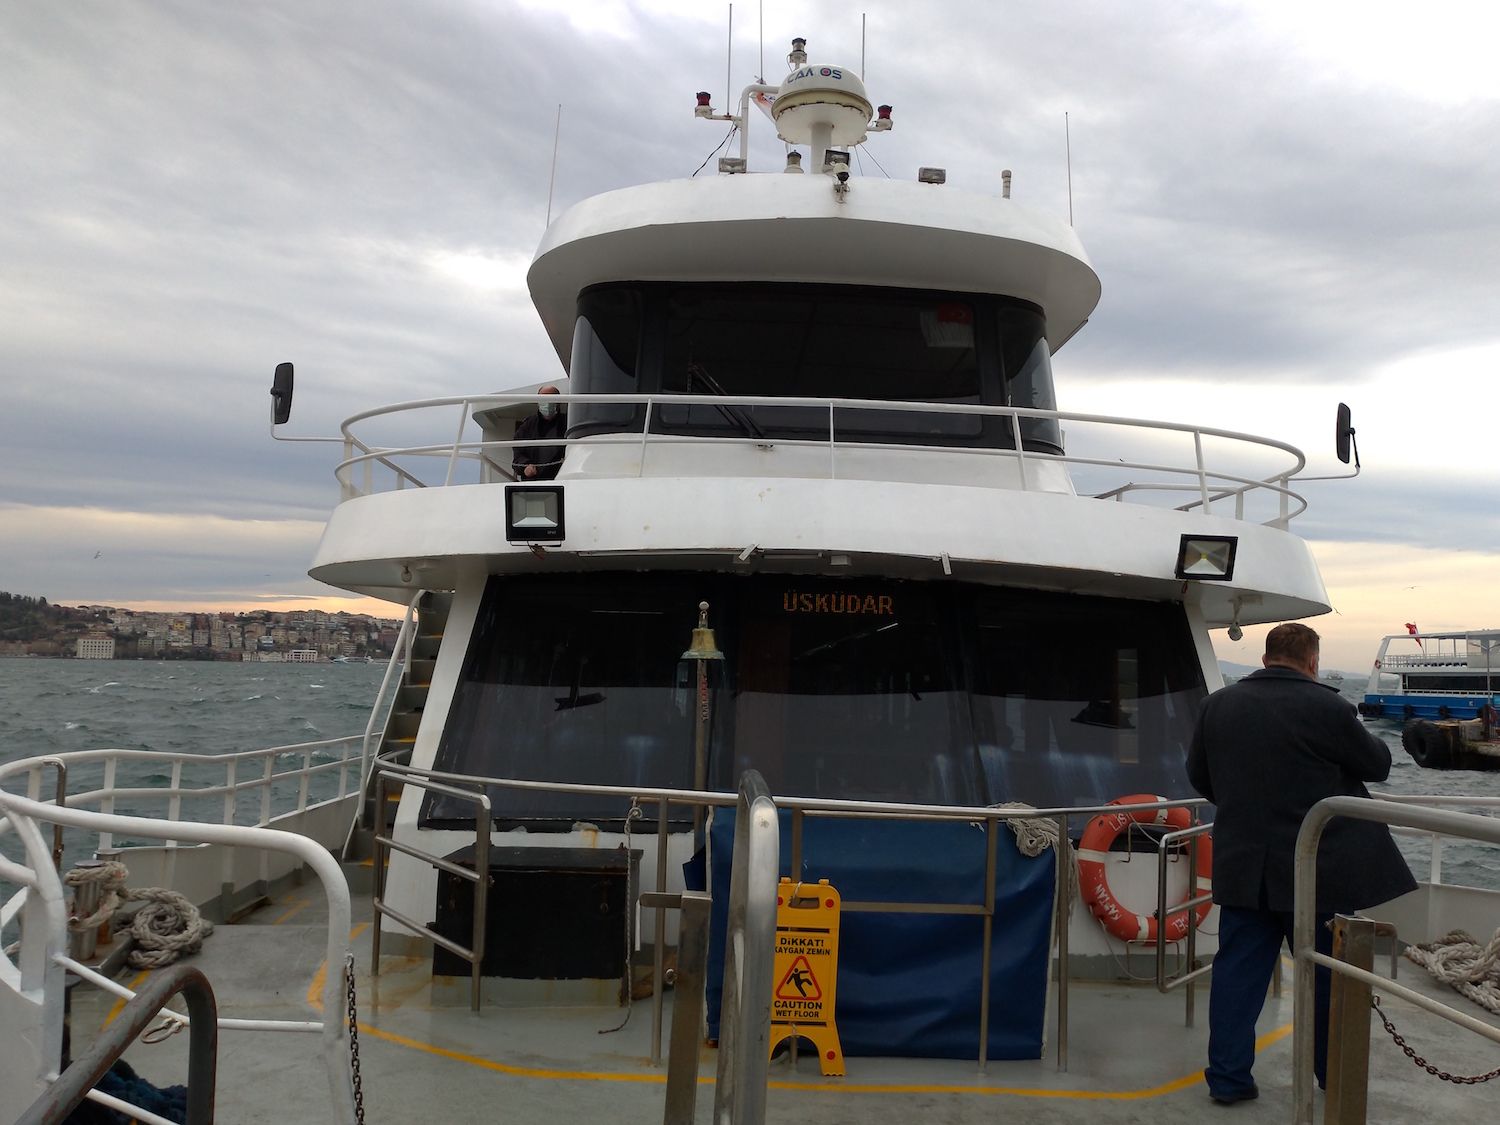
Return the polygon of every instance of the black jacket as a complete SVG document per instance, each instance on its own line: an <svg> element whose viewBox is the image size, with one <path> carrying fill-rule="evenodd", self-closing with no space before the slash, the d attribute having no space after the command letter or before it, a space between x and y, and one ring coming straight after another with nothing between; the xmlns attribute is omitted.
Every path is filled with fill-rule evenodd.
<svg viewBox="0 0 1500 1125"><path fill-rule="evenodd" d="M513 469L517 480L551 480L557 476L567 448L562 445L550 446L518 446L513 449ZM523 419L515 431L514 440L525 441L566 437L567 419L565 412L560 410L551 418L543 418L539 412ZM535 477L527 478L524 471L528 465L535 465L537 470Z"/></svg>
<svg viewBox="0 0 1500 1125"><path fill-rule="evenodd" d="M1323 797L1339 795L1369 797L1364 782L1385 780L1392 766L1388 746L1363 728L1354 709L1336 690L1289 668L1273 666L1256 672L1208 697L1202 704L1186 764L1193 787L1217 806L1213 839L1213 897L1219 905L1286 911L1293 910L1295 841L1306 812ZM1335 817L1324 830L1318 858L1317 910L1347 912L1372 907L1417 887L1387 828L1377 823Z"/></svg>

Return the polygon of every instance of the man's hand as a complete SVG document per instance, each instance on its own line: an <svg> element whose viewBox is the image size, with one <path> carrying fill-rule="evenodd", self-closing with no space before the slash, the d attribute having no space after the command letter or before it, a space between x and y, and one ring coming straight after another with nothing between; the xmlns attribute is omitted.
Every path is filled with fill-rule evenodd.
<svg viewBox="0 0 1500 1125"><path fill-rule="evenodd" d="M537 474L536 465L527 465L523 475L527 478L535 478Z"/></svg>

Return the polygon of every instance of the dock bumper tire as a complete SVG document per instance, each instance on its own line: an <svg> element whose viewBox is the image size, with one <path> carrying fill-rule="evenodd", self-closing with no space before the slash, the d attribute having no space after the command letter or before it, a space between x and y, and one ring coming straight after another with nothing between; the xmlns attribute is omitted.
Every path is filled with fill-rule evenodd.
<svg viewBox="0 0 1500 1125"><path fill-rule="evenodd" d="M1384 713L1384 707L1381 703L1360 702L1357 706L1357 710L1362 716L1371 717L1381 717Z"/></svg>
<svg viewBox="0 0 1500 1125"><path fill-rule="evenodd" d="M1403 747L1417 764L1425 768L1438 769L1451 768L1453 755L1447 732L1435 723L1424 720L1407 722L1403 729L1402 736Z"/></svg>

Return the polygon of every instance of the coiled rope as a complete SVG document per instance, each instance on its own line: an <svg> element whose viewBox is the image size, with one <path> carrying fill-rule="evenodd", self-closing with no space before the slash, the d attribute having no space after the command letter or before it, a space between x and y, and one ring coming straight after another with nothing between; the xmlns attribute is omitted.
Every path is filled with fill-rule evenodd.
<svg viewBox="0 0 1500 1125"><path fill-rule="evenodd" d="M1500 930L1484 945L1464 930L1454 930L1434 942L1410 946L1404 954L1408 959L1425 968L1436 979L1451 986L1462 995L1492 1012L1500 1015Z"/></svg>
<svg viewBox="0 0 1500 1125"><path fill-rule="evenodd" d="M95 928L108 920L128 899L147 903L133 915L129 932L135 945L128 958L128 965L138 969L161 968L174 962L182 955L199 952L204 938L213 933L213 924L202 917L198 909L180 893L162 888L127 889L128 870L122 863L111 861L96 867L71 869L63 875L63 883L75 889L86 884L98 884L100 893L99 907L87 917L69 919L70 932L81 932Z"/></svg>
<svg viewBox="0 0 1500 1125"><path fill-rule="evenodd" d="M1050 848L1062 847L1064 877L1069 881L1068 904L1070 917L1073 903L1079 899L1079 877L1075 851L1069 838L1060 834L1058 821L1044 817L1009 817L1004 822L1016 837L1017 847L1023 856L1033 858ZM1035 811L1035 806L1020 802L991 804L990 808L1002 810Z"/></svg>

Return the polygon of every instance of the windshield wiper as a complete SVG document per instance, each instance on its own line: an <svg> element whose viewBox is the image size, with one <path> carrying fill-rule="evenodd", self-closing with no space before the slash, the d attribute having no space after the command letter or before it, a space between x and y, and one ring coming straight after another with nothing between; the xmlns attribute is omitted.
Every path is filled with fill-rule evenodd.
<svg viewBox="0 0 1500 1125"><path fill-rule="evenodd" d="M717 405L717 409L725 419L736 425L745 436L760 439L766 438L765 431L738 407L727 405ZM711 393L721 397L728 397L728 393L717 380L700 365L695 363L688 366L688 392L691 393L695 381L699 383Z"/></svg>

